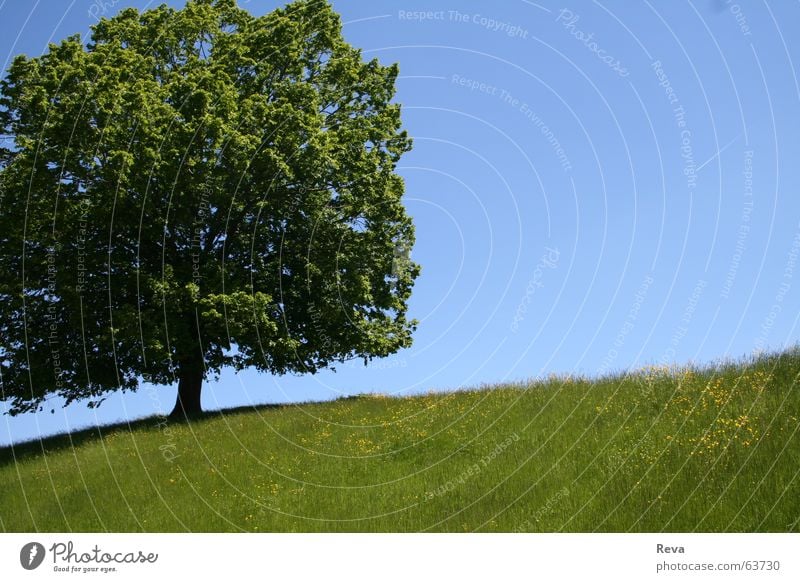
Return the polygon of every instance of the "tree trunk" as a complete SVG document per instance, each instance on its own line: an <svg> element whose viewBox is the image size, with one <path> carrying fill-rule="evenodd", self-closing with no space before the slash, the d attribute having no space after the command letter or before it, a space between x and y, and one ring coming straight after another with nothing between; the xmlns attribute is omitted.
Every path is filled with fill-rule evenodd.
<svg viewBox="0 0 800 582"><path fill-rule="evenodd" d="M178 392L174 409L169 416L169 420L187 420L202 415L201 400L201 391L203 378L204 374L202 364L200 366L188 368L182 367L179 374Z"/></svg>

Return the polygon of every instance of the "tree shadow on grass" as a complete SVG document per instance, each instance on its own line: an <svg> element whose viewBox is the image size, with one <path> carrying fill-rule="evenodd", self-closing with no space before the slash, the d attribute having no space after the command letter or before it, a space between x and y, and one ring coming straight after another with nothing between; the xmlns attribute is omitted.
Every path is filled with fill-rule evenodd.
<svg viewBox="0 0 800 582"><path fill-rule="evenodd" d="M163 417L154 416L130 421L126 421L105 425L100 425L76 430L71 432L38 438L9 445L0 448L0 466L16 463L30 458L66 449L76 448L89 443L98 441L113 434L143 430L157 426L157 422L163 422Z"/></svg>
<svg viewBox="0 0 800 582"><path fill-rule="evenodd" d="M0 447L0 467L12 464L42 455L75 448L101 440L115 434L140 432L162 428L166 426L177 427L191 423L194 426L216 419L261 411L265 411L296 406L295 404L264 404L255 406L243 406L226 409L209 411L188 421L184 419L170 421L166 416L156 415L128 421L89 427L65 433L34 439Z"/></svg>

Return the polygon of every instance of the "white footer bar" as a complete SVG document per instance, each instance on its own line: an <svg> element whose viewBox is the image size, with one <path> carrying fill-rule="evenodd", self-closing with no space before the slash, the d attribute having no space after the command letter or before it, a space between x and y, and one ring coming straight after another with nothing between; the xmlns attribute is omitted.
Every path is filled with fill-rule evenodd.
<svg viewBox="0 0 800 582"><path fill-rule="evenodd" d="M249 579L335 581L395 581L490 580L494 581L583 580L645 581L650 580L800 580L800 534L1 534L0 539L0 580L158 580L167 579L232 580Z"/></svg>

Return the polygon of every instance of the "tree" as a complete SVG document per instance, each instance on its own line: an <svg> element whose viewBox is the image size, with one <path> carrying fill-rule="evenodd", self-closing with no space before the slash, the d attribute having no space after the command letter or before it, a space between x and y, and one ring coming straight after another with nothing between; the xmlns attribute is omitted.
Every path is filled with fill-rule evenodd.
<svg viewBox="0 0 800 582"><path fill-rule="evenodd" d="M179 382L173 418L199 414L202 380L228 366L276 373L313 372L350 359L383 357L409 345L416 322L406 318L408 297L420 267L394 251L414 244L413 224L401 201L404 185L394 168L412 143L401 127L400 106L392 102L398 68L368 61L342 38L340 19L325 0L300 0L256 18L230 0L189 0L184 8L127 9L94 25L88 43L73 35L36 58L17 56L0 85L0 121L5 139L0 158L0 388L12 414L38 410L51 394L97 406L109 391L137 389L139 379L162 386Z"/></svg>

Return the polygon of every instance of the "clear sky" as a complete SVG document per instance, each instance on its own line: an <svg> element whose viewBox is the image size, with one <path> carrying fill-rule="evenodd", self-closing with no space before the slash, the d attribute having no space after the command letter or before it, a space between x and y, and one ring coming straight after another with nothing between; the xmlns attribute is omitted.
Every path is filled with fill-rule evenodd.
<svg viewBox="0 0 800 582"><path fill-rule="evenodd" d="M416 221L418 242L412 257L422 265L409 312L420 321L413 347L367 367L355 362L314 376L273 376L230 371L204 385L203 406L208 409L258 403L318 400L365 392L406 394L562 374L596 375L651 364L705 362L796 344L800 311L800 90L796 67L800 62L800 3L727 0L565 0L561 2L430 0L379 1L335 0L348 41L385 63L400 62L397 99L404 105L404 122L416 145L398 168L406 180L406 205ZM4 71L14 54L38 55L51 43L77 32L87 35L90 23L132 5L142 9L158 3L145 0L0 0L0 57ZM168 412L174 403L176 388L142 385L138 392L113 395L95 412L79 402L65 409L54 399L42 414L0 418L0 444L87 425ZM240 0L240 6L260 15L284 3L273 0Z"/></svg>

